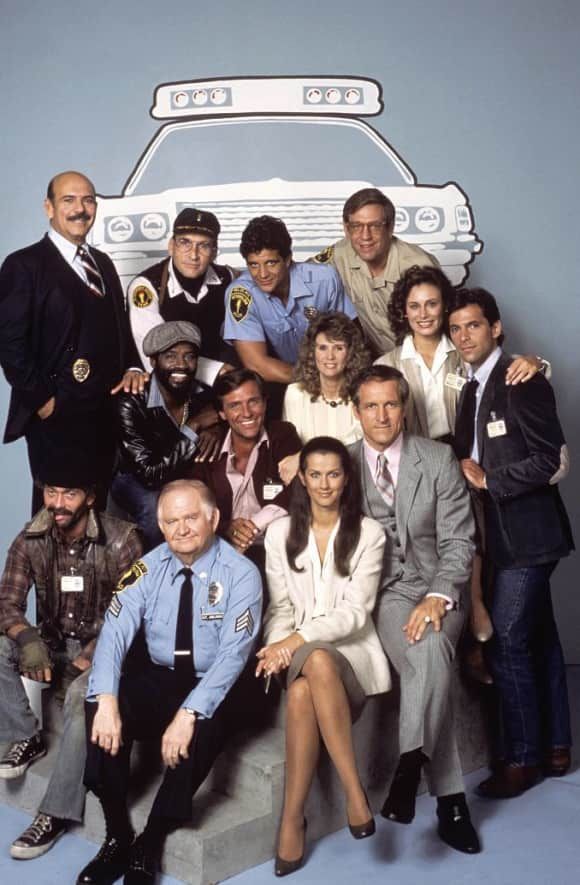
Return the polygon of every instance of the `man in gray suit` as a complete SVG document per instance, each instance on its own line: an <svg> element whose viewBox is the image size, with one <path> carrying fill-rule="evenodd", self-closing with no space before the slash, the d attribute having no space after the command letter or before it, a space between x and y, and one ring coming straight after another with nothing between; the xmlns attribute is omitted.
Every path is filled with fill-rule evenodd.
<svg viewBox="0 0 580 885"><path fill-rule="evenodd" d="M437 797L438 834L452 848L468 853L480 852L480 844L467 808L455 732L451 693L455 650L464 622L462 599L467 592L474 551L474 527L468 491L454 455L448 446L403 433L404 409L409 393L407 382L397 369L376 364L359 376L353 396L355 412L360 421L365 438L349 447L360 472L364 513L382 523L387 537L381 591L375 615L378 633L387 655L400 676L401 696L399 735L401 757L381 814L391 820L410 824L415 814L415 796L424 765L431 794Z"/></svg>

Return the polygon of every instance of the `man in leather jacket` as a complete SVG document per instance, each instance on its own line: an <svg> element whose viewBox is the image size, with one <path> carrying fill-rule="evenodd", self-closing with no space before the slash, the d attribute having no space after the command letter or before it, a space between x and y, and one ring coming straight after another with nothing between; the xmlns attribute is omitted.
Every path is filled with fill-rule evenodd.
<svg viewBox="0 0 580 885"><path fill-rule="evenodd" d="M195 377L201 337L198 327L184 321L174 321L157 325L148 332L143 342L144 352L150 358L153 370L148 390L141 394L121 394L117 401L119 421L120 469L113 482L112 495L117 504L130 514L141 529L147 551L163 541L156 514L159 491L167 482L187 476L193 462L212 456L223 435L213 401L211 390L197 382Z"/></svg>
<svg viewBox="0 0 580 885"><path fill-rule="evenodd" d="M0 760L0 778L11 779L22 776L30 764L48 752L36 718L32 711L20 676L49 685L57 697L64 697L63 730L50 780L34 821L12 845L10 854L17 859L30 859L47 852L67 828L68 821L82 821L85 791L82 780L86 753L84 702L94 649L104 615L118 581L143 552L136 526L94 511L94 465L68 462L45 473L43 491L44 506L11 544L0 584L0 743L10 745ZM36 586L37 627L26 619L27 597L32 584Z"/></svg>

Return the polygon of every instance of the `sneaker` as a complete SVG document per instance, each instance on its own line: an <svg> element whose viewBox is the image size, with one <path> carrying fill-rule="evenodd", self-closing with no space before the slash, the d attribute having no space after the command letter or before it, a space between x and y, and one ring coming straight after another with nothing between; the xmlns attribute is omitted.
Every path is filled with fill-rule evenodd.
<svg viewBox="0 0 580 885"><path fill-rule="evenodd" d="M29 765L46 754L47 750L41 735L38 733L32 737L13 743L6 754L0 762L0 778L5 779L11 779L19 777L24 774Z"/></svg>
<svg viewBox="0 0 580 885"><path fill-rule="evenodd" d="M21 836L12 843L10 850L11 858L24 860L35 858L47 852L66 831L66 822L60 818L54 817L40 812L29 827L23 832Z"/></svg>

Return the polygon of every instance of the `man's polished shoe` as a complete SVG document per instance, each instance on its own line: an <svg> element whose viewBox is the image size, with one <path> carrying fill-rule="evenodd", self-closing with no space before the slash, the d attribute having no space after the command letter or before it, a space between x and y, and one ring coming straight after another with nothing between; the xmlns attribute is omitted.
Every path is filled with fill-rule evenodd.
<svg viewBox="0 0 580 885"><path fill-rule="evenodd" d="M469 854L475 854L481 852L481 846L478 836L472 823L464 794L455 794L457 795L438 798L437 806L438 828L438 835L445 843L454 849Z"/></svg>
<svg viewBox="0 0 580 885"><path fill-rule="evenodd" d="M143 833L141 836L137 837L130 850L128 867L123 880L124 885L152 885L156 882L159 869L159 857L160 853L156 846L147 846Z"/></svg>
<svg viewBox="0 0 580 885"><path fill-rule="evenodd" d="M126 872L129 862L130 847L133 841L132 836L127 839L120 839L114 836L107 835L97 855L86 865L77 878L77 885L111 885Z"/></svg>
<svg viewBox="0 0 580 885"><path fill-rule="evenodd" d="M502 767L498 766L492 775L481 783L476 789L476 793L481 797L495 799L504 799L517 797L538 783L541 778L541 772L539 766L523 766L504 764Z"/></svg>
<svg viewBox="0 0 580 885"><path fill-rule="evenodd" d="M422 765L427 759L420 749L406 753L401 756L387 797L380 812L383 817L393 821L405 824L411 823L415 815L415 805L417 790L420 782Z"/></svg>
<svg viewBox="0 0 580 885"><path fill-rule="evenodd" d="M547 777L562 777L569 771L571 764L571 754L570 747L565 746L561 747L555 747L551 749L544 759L543 766L543 774Z"/></svg>

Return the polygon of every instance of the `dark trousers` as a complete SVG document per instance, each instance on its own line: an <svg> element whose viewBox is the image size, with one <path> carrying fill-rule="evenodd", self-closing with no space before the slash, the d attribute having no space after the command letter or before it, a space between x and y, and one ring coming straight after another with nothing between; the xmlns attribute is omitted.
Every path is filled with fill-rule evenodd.
<svg viewBox="0 0 580 885"><path fill-rule="evenodd" d="M128 513L132 520L136 522L141 532L145 545L145 553L152 549L163 541L163 537L157 521L157 506L159 495L159 490L149 489L142 485L136 477L129 473L117 473L112 482L111 492L113 499L118 506Z"/></svg>
<svg viewBox="0 0 580 885"><path fill-rule="evenodd" d="M551 601L550 577L557 563L552 563L524 568L498 569L495 574L491 611L494 635L490 643L490 664L500 697L503 731L503 754L506 761L524 765L535 765L541 762L542 754L551 748L571 745L571 731L565 665Z"/></svg>
<svg viewBox="0 0 580 885"><path fill-rule="evenodd" d="M149 663L140 671L132 670L122 676L119 689L119 704L122 723L122 745L115 757L90 742L93 721L97 708L97 703L86 702L88 752L84 783L106 804L113 802L120 807L126 807L129 784L131 747L134 740L160 738L195 683L193 678L190 687L183 689L172 670ZM174 769L167 768L153 804L150 817L186 822L191 819L193 796L210 771L223 746L224 740L223 713L220 706L211 719L197 719L188 758L182 759Z"/></svg>

